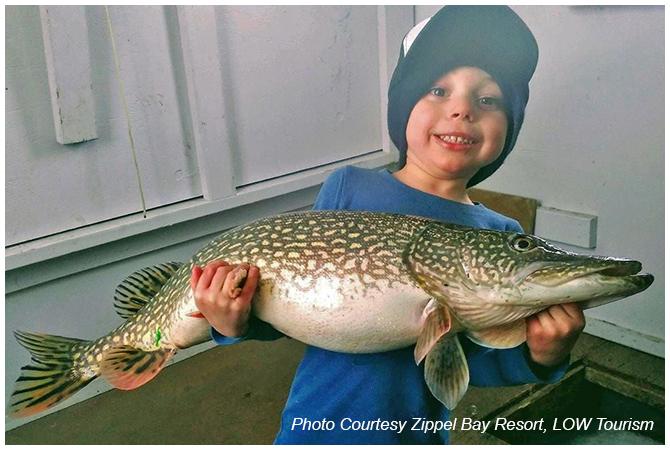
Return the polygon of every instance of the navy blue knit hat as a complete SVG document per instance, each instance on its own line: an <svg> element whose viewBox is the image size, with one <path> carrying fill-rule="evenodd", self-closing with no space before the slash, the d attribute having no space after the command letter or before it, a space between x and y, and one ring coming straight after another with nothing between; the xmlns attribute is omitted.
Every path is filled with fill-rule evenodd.
<svg viewBox="0 0 670 450"><path fill-rule="evenodd" d="M388 95L388 124L390 137L400 152L400 166L405 165L407 148L406 127L412 110L418 101L433 87L433 83L449 71L458 67L469 66L478 67L490 74L499 85L504 96L508 127L504 148L497 160L479 170L468 183L469 188L487 178L499 168L514 146L524 118L524 112L529 96L528 84L536 68L538 59L538 47L532 32L518 15L507 6L445 6L433 16L414 27L404 38L398 63L391 80Z"/></svg>

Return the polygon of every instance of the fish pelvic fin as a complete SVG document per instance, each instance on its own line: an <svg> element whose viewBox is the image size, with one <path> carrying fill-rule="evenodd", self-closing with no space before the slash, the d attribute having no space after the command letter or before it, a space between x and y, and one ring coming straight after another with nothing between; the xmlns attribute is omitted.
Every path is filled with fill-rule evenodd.
<svg viewBox="0 0 670 450"><path fill-rule="evenodd" d="M183 265L183 263L175 262L169 262L141 269L128 276L116 289L114 297L114 305L115 309L120 316L125 319L132 317L140 310L160 291L163 286Z"/></svg>
<svg viewBox="0 0 670 450"><path fill-rule="evenodd" d="M501 349L517 347L526 340L526 322L525 318L510 323L480 330L468 330L465 335L472 341L480 345L485 347Z"/></svg>
<svg viewBox="0 0 670 450"><path fill-rule="evenodd" d="M469 381L469 368L457 334L442 336L427 354L424 370L424 378L430 391L446 408L453 410L464 395L468 387Z"/></svg>
<svg viewBox="0 0 670 450"><path fill-rule="evenodd" d="M423 322L419 338L415 347L414 354L415 361L417 365L422 361L435 344L444 334L448 333L451 328L452 321L450 312L448 308L431 299L424 309L423 316Z"/></svg>
<svg viewBox="0 0 670 450"><path fill-rule="evenodd" d="M87 375L75 368L75 360L76 348L88 342L84 340L51 335L14 331L17 341L31 353L33 364L21 368L21 374L17 380L7 406L7 414L11 417L25 417L42 412L68 398L95 379L98 375Z"/></svg>
<svg viewBox="0 0 670 450"><path fill-rule="evenodd" d="M123 390L131 390L141 386L148 382L156 376L173 356L177 352L177 348L162 348L152 351L147 351L131 346L118 346L111 349L105 356L100 364L100 368L101 376L107 380L113 387Z"/></svg>

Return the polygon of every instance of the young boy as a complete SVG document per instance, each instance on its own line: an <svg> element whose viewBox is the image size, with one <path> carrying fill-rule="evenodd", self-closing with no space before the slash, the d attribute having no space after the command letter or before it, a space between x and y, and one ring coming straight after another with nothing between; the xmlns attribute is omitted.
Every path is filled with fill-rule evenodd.
<svg viewBox="0 0 670 450"><path fill-rule="evenodd" d="M466 189L492 175L511 151L520 129L528 96L528 84L537 64L537 47L534 37L523 21L508 7L446 7L412 29L404 39L399 60L389 88L388 119L390 136L400 152L402 169L395 173L346 167L333 173L325 182L314 209L348 209L410 214L480 228L523 231L517 222L470 201ZM423 368L415 366L412 347L378 354L342 354L308 346L295 378L275 443L404 443L423 444L448 442L447 433L437 434L411 430L415 418L446 421L450 413L429 393L423 378ZM501 350L483 348L462 337L472 385L489 386L556 381L564 374L570 350L584 327L584 315L574 303L554 306L527 319L527 342L517 348ZM212 336L217 343L228 344L245 339L274 339L282 335L250 314L251 294L232 300L226 296L233 266L219 260L203 269L194 268L192 283L200 310L213 327ZM353 421L408 421L404 430L341 430L340 425L346 417ZM331 431L290 430L296 417L311 421L333 420L337 426ZM251 267L248 282L255 286L260 273Z"/></svg>

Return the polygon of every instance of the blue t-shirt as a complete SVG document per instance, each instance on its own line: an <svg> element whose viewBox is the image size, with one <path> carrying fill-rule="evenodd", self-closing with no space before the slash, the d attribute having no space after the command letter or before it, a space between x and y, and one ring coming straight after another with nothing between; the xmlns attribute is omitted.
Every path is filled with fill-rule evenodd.
<svg viewBox="0 0 670 450"><path fill-rule="evenodd" d="M448 444L448 432L428 433L411 429L417 419L449 421L449 412L429 391L424 381L423 364L415 365L412 347L375 354L355 354L339 353L308 346L296 374L282 418L281 428L276 438L275 444ZM340 209L409 214L472 227L523 232L520 225L514 220L488 209L481 204L468 205L441 198L410 187L397 180L386 170L377 171L349 166L334 172L324 183L314 207L319 210ZM526 358L527 347L525 343L516 348L500 350L481 347L465 338L460 338L470 369L470 384L478 386L495 386L558 381L567 370L567 361L541 379L531 370ZM247 339L272 340L282 335L264 322L254 318L250 322L250 333L243 338L227 338L212 330L212 339L221 344L229 344ZM383 421L407 422L403 430L381 430ZM315 422L332 422L333 430L314 430ZM367 429L353 430L357 422Z"/></svg>

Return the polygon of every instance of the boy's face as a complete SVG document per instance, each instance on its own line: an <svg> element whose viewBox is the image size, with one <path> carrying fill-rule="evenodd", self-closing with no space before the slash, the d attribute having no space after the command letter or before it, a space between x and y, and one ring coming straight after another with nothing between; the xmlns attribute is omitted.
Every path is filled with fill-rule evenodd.
<svg viewBox="0 0 670 450"><path fill-rule="evenodd" d="M433 87L414 107L409 118L406 135L408 145L407 154L407 164L415 165L435 178L443 180L464 179L469 180L480 168L493 162L501 154L505 141L508 124L503 105L503 98L501 89L488 73L476 67L461 67L451 71L435 82Z"/></svg>

